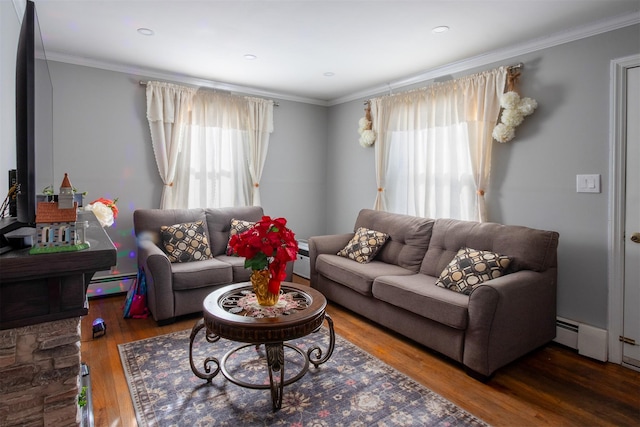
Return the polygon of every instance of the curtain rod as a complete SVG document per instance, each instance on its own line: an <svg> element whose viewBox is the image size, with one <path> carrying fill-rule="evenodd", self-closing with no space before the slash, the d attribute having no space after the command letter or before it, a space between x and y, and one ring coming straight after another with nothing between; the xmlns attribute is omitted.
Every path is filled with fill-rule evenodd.
<svg viewBox="0 0 640 427"><path fill-rule="evenodd" d="M143 80L139 81L139 85L144 86L148 85L147 84L147 81L141 81ZM277 101L273 101L273 104L275 107L279 107L279 103Z"/></svg>
<svg viewBox="0 0 640 427"><path fill-rule="evenodd" d="M524 68L524 63L520 62L520 63L515 64L507 67L508 70L514 70ZM367 105L370 101L371 100L366 100L362 103L365 105Z"/></svg>

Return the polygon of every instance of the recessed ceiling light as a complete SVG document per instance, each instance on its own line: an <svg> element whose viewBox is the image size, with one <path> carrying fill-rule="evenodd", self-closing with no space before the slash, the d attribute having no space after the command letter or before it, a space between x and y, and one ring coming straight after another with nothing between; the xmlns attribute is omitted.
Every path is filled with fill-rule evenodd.
<svg viewBox="0 0 640 427"><path fill-rule="evenodd" d="M333 72L326 72L322 74L326 77L331 77L335 76L335 73Z"/></svg>
<svg viewBox="0 0 640 427"><path fill-rule="evenodd" d="M150 29L146 28L138 28L137 31L140 34L146 36L152 36L154 35L154 31Z"/></svg>
<svg viewBox="0 0 640 427"><path fill-rule="evenodd" d="M249 60L253 60L257 59L257 56L253 54L245 54L244 57L244 59Z"/></svg>
<svg viewBox="0 0 640 427"><path fill-rule="evenodd" d="M443 33L449 31L450 28L447 26L437 26L432 29L432 33L436 34Z"/></svg>

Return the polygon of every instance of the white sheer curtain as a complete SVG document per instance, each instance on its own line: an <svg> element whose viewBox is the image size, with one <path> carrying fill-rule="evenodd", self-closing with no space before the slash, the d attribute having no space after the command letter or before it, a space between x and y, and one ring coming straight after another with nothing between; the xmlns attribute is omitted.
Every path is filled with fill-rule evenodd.
<svg viewBox="0 0 640 427"><path fill-rule="evenodd" d="M175 185L180 189L177 201L179 206L188 208L259 205L260 201L258 187L268 147L269 135L273 128L272 115L273 102L204 90L200 90L193 96L189 135L182 149L178 164Z"/></svg>
<svg viewBox="0 0 640 427"><path fill-rule="evenodd" d="M250 98L246 98L248 108L249 130L248 135L249 155L248 159L249 163L249 172L252 180L251 185L251 199L254 206L261 206L259 186L269 145L269 140L270 134L273 130L273 101L256 98Z"/></svg>
<svg viewBox="0 0 640 427"><path fill-rule="evenodd" d="M181 189L182 196L179 205L186 208L201 207L244 206L249 205L249 196L246 190L248 177L245 157L246 133L243 129L246 109L244 100L239 97L200 89L193 98L190 132L188 143L183 146L175 184Z"/></svg>
<svg viewBox="0 0 640 427"><path fill-rule="evenodd" d="M487 221L484 196L490 174L491 164L492 131L497 121L500 108L499 100L504 90L507 72L506 66L497 69L416 90L378 98L371 100L373 127L377 134L375 157L378 192L374 206L375 209L433 218L445 217L481 221Z"/></svg>
<svg viewBox="0 0 640 427"><path fill-rule="evenodd" d="M161 200L160 207L166 209L178 207L175 200L179 194L175 186L176 168L181 147L188 134L189 110L195 89L175 85L161 82L148 82L146 88L147 110L147 117L150 128L153 149L159 173L164 185Z"/></svg>

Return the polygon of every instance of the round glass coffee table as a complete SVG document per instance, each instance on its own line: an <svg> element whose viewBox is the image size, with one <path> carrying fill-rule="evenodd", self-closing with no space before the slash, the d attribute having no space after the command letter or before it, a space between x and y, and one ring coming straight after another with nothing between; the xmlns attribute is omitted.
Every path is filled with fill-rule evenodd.
<svg viewBox="0 0 640 427"><path fill-rule="evenodd" d="M310 363L317 367L327 361L333 353L335 342L335 334L332 320L326 312L326 299L321 293L312 288L288 282L282 282L279 302L274 307L265 307L258 305L249 282L224 286L210 294L203 301L203 317L193 326L190 338L189 358L192 371L197 376L210 382L220 372L230 381L239 386L254 389L271 389L273 410L281 409L284 386L292 383L303 377L308 370ZM227 367L228 358L246 347L265 345L269 384L259 384L249 383L235 377ZM207 342L214 343L221 338L242 343L246 343L230 350L219 360L215 357L207 357L204 361L202 371L196 367L193 358L193 343L197 335L204 327ZM286 342L320 331L325 320L328 324L329 342L326 353L317 345L310 348L306 352ZM285 347L299 354L303 359L302 367L297 374L285 380Z"/></svg>

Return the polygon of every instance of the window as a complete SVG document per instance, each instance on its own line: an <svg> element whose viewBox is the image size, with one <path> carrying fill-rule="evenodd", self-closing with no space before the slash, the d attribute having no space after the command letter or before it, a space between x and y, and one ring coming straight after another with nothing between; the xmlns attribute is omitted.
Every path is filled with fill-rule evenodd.
<svg viewBox="0 0 640 427"><path fill-rule="evenodd" d="M416 132L394 132L391 137L387 182L389 211L430 218L451 217L468 220L475 219L476 206L475 201L475 185L468 144L468 135L465 124L457 124L447 128L440 127Z"/></svg>
<svg viewBox="0 0 640 427"><path fill-rule="evenodd" d="M248 205L249 195L246 190L250 185L250 179L246 154L247 132L238 130L209 127L202 127L195 125L191 128L191 136L183 147L180 183L186 190L186 207L207 207L240 206Z"/></svg>
<svg viewBox="0 0 640 427"><path fill-rule="evenodd" d="M269 136L273 129L273 101L256 98L239 96L207 90L196 90L172 84L159 82L147 82L147 113L156 163L164 185L160 207L165 209L180 208L260 205L259 184L268 148Z"/></svg>
<svg viewBox="0 0 640 427"><path fill-rule="evenodd" d="M374 130L377 134L376 143L376 175L378 192L375 204L376 209L431 218L446 217L467 220L485 221L484 192L489 178L492 140L492 131L496 123L500 109L499 97L503 93L506 79L506 66L501 68L420 89L370 100Z"/></svg>

